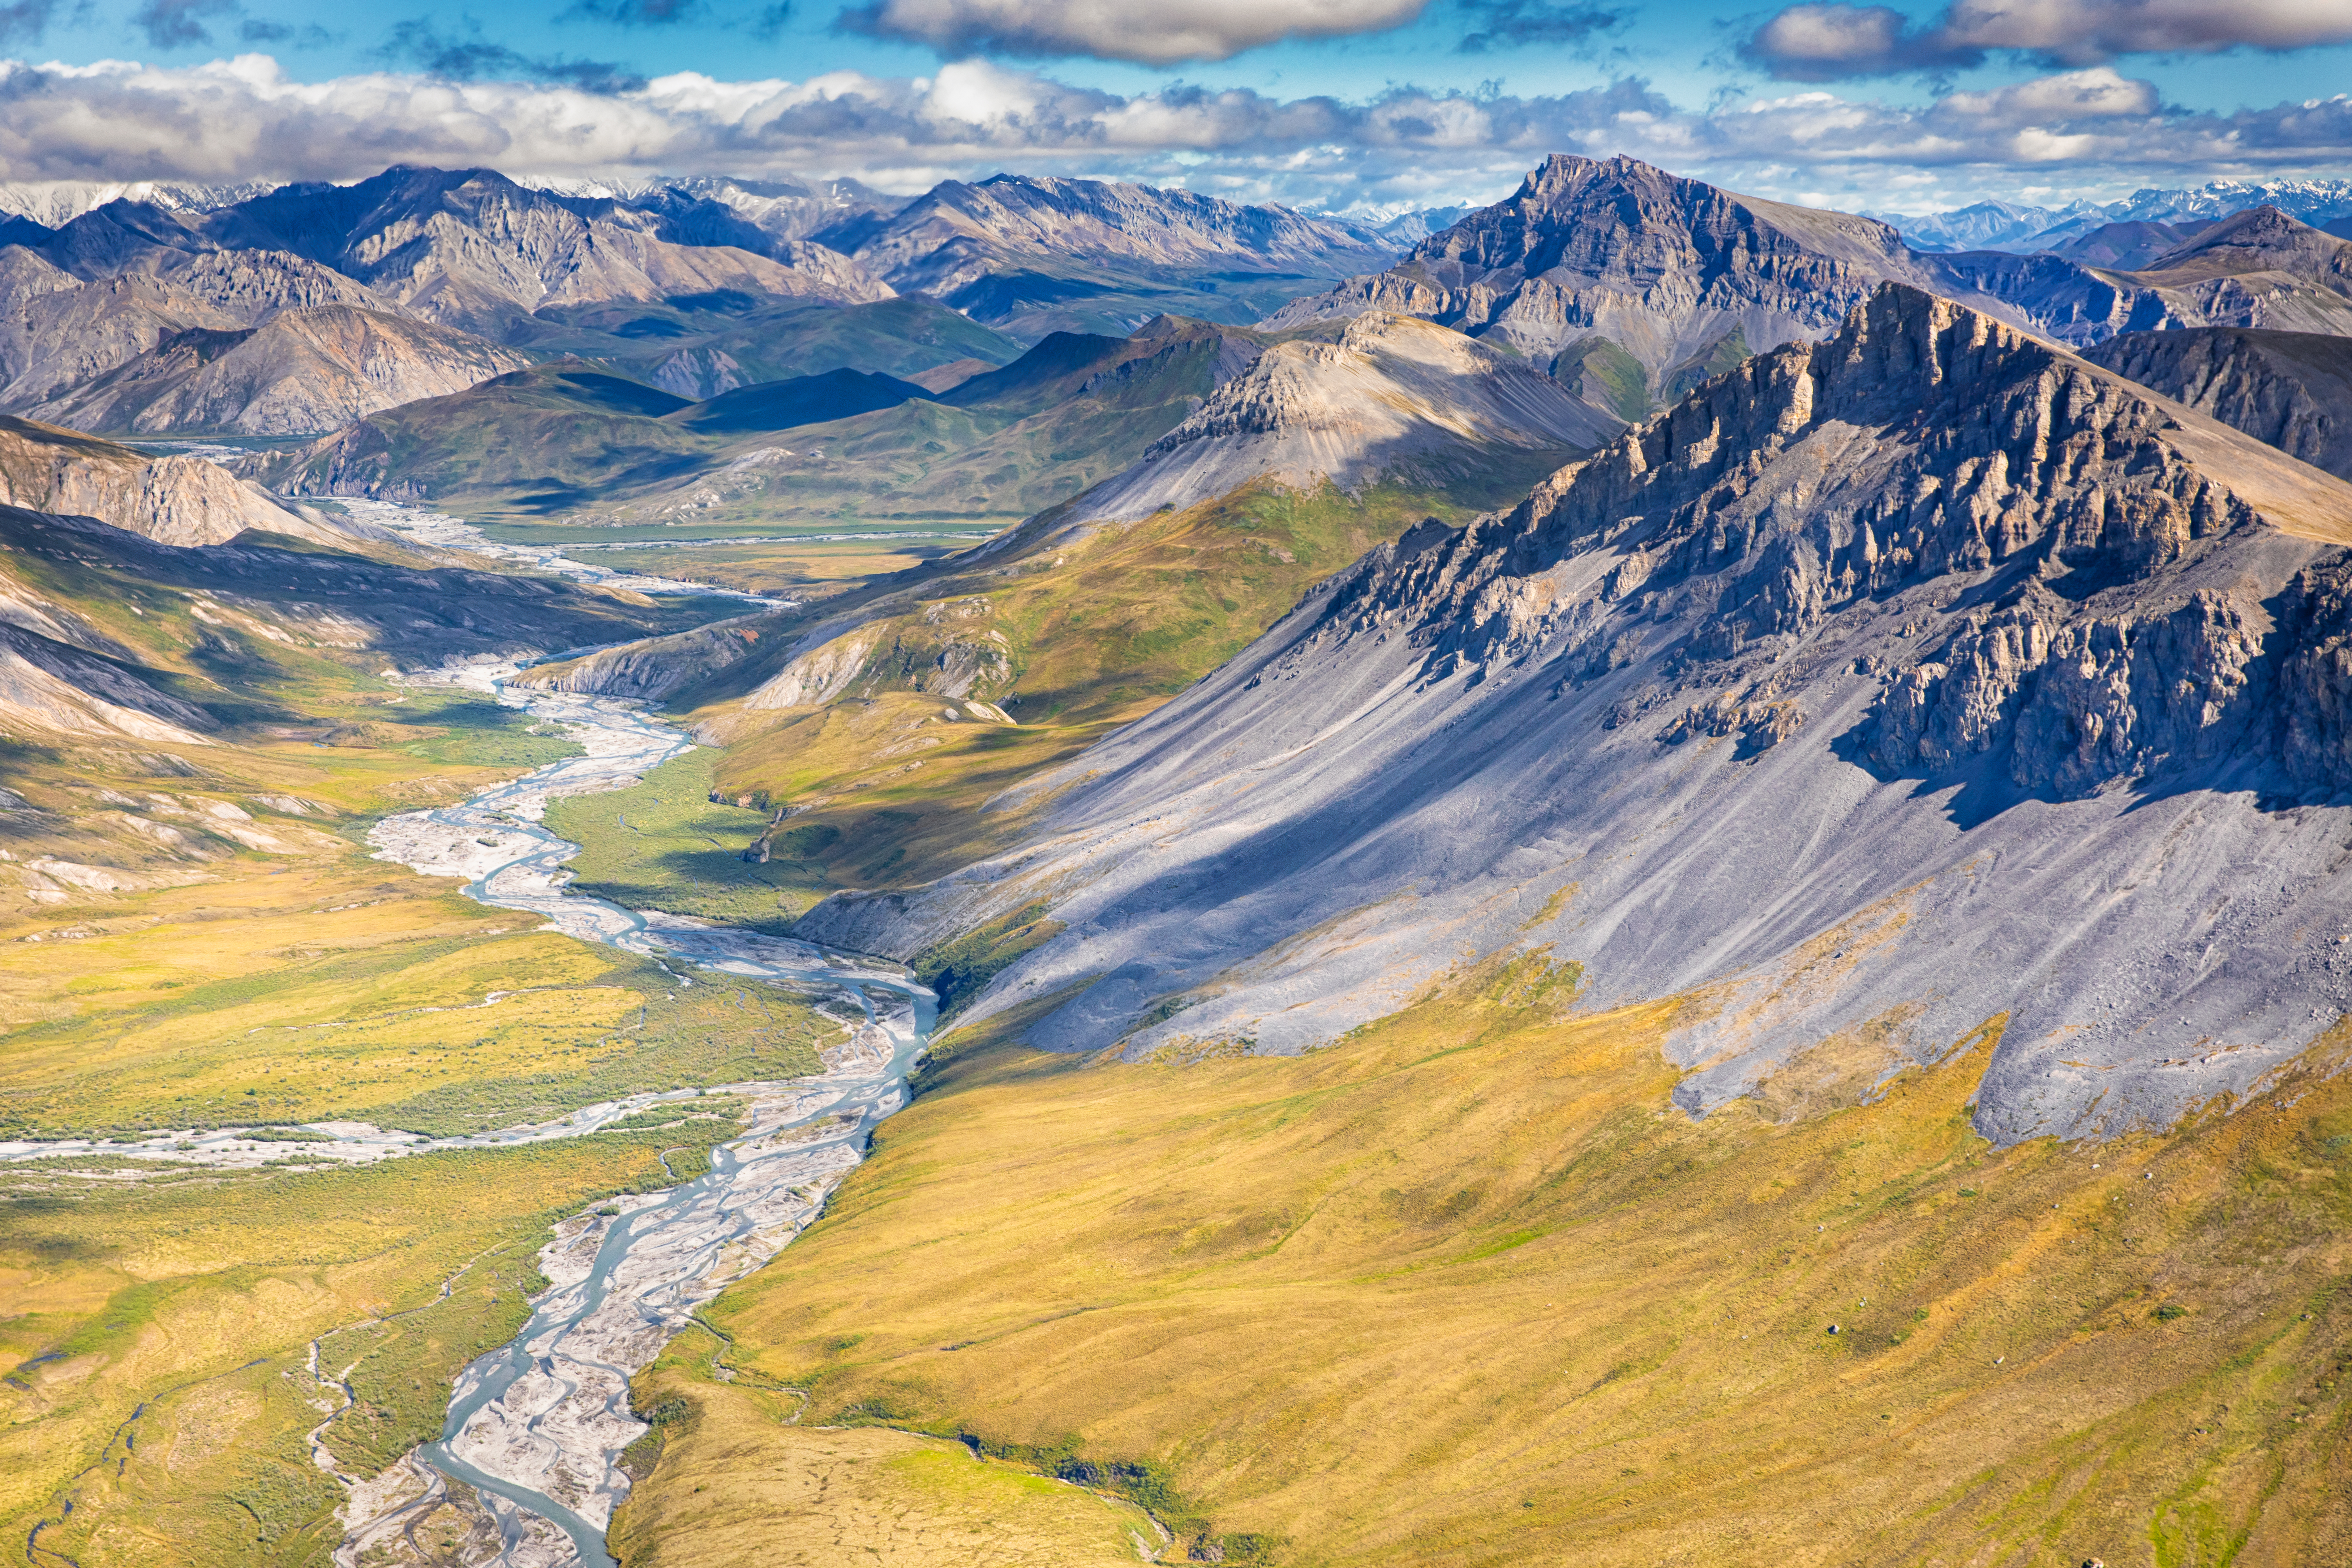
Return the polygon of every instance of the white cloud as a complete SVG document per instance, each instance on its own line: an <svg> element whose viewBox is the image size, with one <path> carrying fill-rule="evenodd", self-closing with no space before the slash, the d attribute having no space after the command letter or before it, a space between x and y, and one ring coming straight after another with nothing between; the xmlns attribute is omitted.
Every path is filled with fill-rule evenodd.
<svg viewBox="0 0 2352 1568"><path fill-rule="evenodd" d="M1224 59L1243 50L1289 38L1326 37L1383 30L1414 20L1428 0L1155 0L1145 5L1130 0L874 0L843 14L841 25L860 31L927 44L952 55L982 52L1025 57L1082 56L1164 65L1184 61Z"/></svg>
<svg viewBox="0 0 2352 1568"><path fill-rule="evenodd" d="M1808 0L1773 14L1738 45L1738 54L1785 80L1821 81L1916 70L1939 71L1979 65L1990 51L2018 51L2067 65L2092 65L2130 54L2200 54L2239 47L2283 51L2352 41L2352 5L2344 0L1957 0L1934 22L1915 27L1906 14L1884 5L1854 5L1846 0Z"/></svg>
<svg viewBox="0 0 2352 1568"><path fill-rule="evenodd" d="M984 62L962 61L919 79L835 72L809 79L726 81L692 72L653 79L637 90L599 94L561 82L452 81L389 71L304 84L259 55L171 70L119 61L81 68L0 62L0 179L136 181L354 180L396 162L499 167L515 174L635 175L666 173L850 175L898 191L1004 170L1141 179L1242 199L1363 208L1497 198L1546 153L1625 153L1763 196L1845 191L1843 205L1876 205L1899 188L1907 205L2014 192L2021 183L2086 194L2226 176L2328 169L2352 158L2352 100L2340 98L2218 116L2167 109L2150 85L2105 68L2062 73L1987 92L1950 93L1920 109L1815 89L1694 113L1636 81L1554 96L1465 95L1399 89L1368 103L1182 86L1125 97Z"/></svg>
<svg viewBox="0 0 2352 1568"><path fill-rule="evenodd" d="M1957 0L1940 29L1963 47L2029 50L2072 62L2086 63L2133 53L2203 53L2241 46L2280 51L2352 40L2352 6L2342 0Z"/></svg>

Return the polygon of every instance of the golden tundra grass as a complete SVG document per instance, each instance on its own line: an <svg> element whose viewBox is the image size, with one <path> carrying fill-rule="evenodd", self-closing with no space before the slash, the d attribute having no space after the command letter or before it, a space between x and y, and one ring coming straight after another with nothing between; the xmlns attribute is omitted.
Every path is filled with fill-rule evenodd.
<svg viewBox="0 0 2352 1568"><path fill-rule="evenodd" d="M49 906L0 900L0 1135L355 1120L448 1133L539 1119L622 1092L807 1072L839 1026L781 989L747 983L675 989L657 967L463 900L456 884L367 858L358 831L373 815L465 794L544 760L545 742L498 714L451 710L463 698L392 691L373 704L343 692L343 715L372 721L362 746L260 736L203 750L194 778L111 773L107 751L15 747L8 784L42 810L5 825L19 859L51 852L134 868L166 884ZM356 1403L325 1427L324 1441L346 1468L365 1474L438 1429L455 1371L520 1327L548 1224L619 1190L668 1185L663 1162L689 1175L731 1122L700 1119L530 1147L418 1156L356 1169L299 1169L305 1144L283 1140L278 1166L243 1173L155 1166L103 1155L0 1165L0 1535L21 1543L41 1565L325 1563L341 1489L310 1460L302 1434L328 1417L306 1367L308 1344L324 1333L326 1371L348 1368ZM299 852L263 856L215 842L202 858L159 857L109 833L97 789L246 803L267 826L299 828ZM290 819L255 805L256 793L297 796L334 812Z"/></svg>
<svg viewBox="0 0 2352 1568"><path fill-rule="evenodd" d="M748 1561L698 1550L688 1522L756 1511L772 1476L812 1441L768 1384L810 1392L802 1426L865 1422L955 1436L1050 1464L1127 1465L1189 1537L1288 1563L1529 1563L2302 1564L2352 1560L2344 1373L2352 1369L2352 1087L2337 1075L2342 1038L2269 1095L2156 1136L1994 1150L1970 1130L1968 1108L2000 1032L1997 1019L1935 1069L1906 1071L1868 1104L1828 1082L1690 1121L1668 1103L1675 1076L1659 1052L1670 1005L1580 1016L1525 970L1469 979L1330 1048L1301 1058L1094 1064L1023 1050L1016 1018L949 1055L811 1233L709 1311L741 1375L727 1384L676 1359L647 1376L692 1407L624 1515L622 1535L664 1566ZM905 1496L908 1523L960 1529L963 1508Z"/></svg>
<svg viewBox="0 0 2352 1568"><path fill-rule="evenodd" d="M877 650L845 700L779 715L714 704L696 718L732 740L715 777L722 795L761 792L795 812L767 868L794 915L833 889L911 886L966 864L1003 845L1026 819L1019 812L982 810L1003 790L1076 755L1115 729L1139 719L1223 663L1281 617L1314 583L1433 513L1458 521L1471 510L1432 491L1378 485L1353 498L1328 486L1306 494L1255 484L1224 498L1100 531L1066 548L1000 565L947 563L918 585L869 584L867 593L891 595L887 617L860 630ZM997 633L1013 669L1014 728L980 721L920 689L935 680L943 628L966 638ZM1001 702L1008 689L986 682L971 695Z"/></svg>

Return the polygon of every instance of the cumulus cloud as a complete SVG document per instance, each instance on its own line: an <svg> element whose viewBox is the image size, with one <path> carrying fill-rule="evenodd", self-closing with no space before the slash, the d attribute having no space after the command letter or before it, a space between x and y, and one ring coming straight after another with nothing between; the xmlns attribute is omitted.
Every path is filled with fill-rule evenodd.
<svg viewBox="0 0 2352 1568"><path fill-rule="evenodd" d="M1980 64L1990 50L2018 51L2064 66L2095 65L2125 55L2210 53L2241 47L2280 52L2352 40L2352 7L2340 0L1958 0L1932 23L1916 27L1905 14L1885 5L1809 0L1770 16L1737 47L1740 56L1784 80L1822 81L1917 70L1941 71Z"/></svg>
<svg viewBox="0 0 2352 1568"><path fill-rule="evenodd" d="M1227 58L1240 51L1289 38L1324 37L1385 30L1412 22L1423 11L1429 0L1157 0L1140 6L1130 0L874 0L842 12L838 25L848 30L927 44L949 55L991 54L1031 58L1077 56L1161 65Z"/></svg>
<svg viewBox="0 0 2352 1568"><path fill-rule="evenodd" d="M1815 89L1693 112L1637 80L1547 97L1397 89L1367 102L1183 86L1123 96L982 61L962 61L917 79L835 72L808 79L730 81L688 72L602 92L563 77L505 80L482 74L488 57L461 50L428 74L389 70L314 83L294 81L267 55L172 70L117 61L88 68L0 62L0 177L12 179L351 180L398 162L498 168L520 175L687 173L854 177L902 192L1005 169L1171 184L1239 199L1369 209L1496 199L1547 153L1626 153L1754 194L1812 201L1846 189L1845 205L1870 205L1944 179L2014 193L2021 185L2171 184L2339 164L2352 155L2352 98L2214 115L2168 108L2150 85L2103 66L1904 107Z"/></svg>
<svg viewBox="0 0 2352 1568"><path fill-rule="evenodd" d="M1984 51L1956 44L1935 30L1914 30L1907 16L1889 6L1831 3L1791 5L1770 17L1737 47L1739 56L1783 80L1822 81L1918 69L1941 69L1981 64Z"/></svg>

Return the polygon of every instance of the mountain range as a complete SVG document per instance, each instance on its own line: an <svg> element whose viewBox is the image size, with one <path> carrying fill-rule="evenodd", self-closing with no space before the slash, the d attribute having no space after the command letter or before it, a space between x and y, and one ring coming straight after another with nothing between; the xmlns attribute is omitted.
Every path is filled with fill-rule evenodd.
<svg viewBox="0 0 2352 1568"><path fill-rule="evenodd" d="M1870 214L1896 227L1914 247L1924 251L1985 249L2057 249L2101 227L2118 223L2157 222L2174 226L2210 223L2255 206L2270 205L2316 227L2352 221L2352 180L2288 178L2255 182L2224 179L2191 190L2145 188L2109 205L2078 201L2058 208L1989 200L1943 213L1915 215L1884 212Z"/></svg>
<svg viewBox="0 0 2352 1568"><path fill-rule="evenodd" d="M821 1553L1064 1563L2039 1561L2334 1562L2352 1531L2341 1492L2352 1326L2339 1290L2352 1174L2352 247L2319 226L2320 186L2213 187L2200 203L1954 215L1947 250L1877 219L1752 198L1631 160L1558 155L1498 204L1371 225L1138 186L1008 174L898 198L844 182L547 182L402 167L352 186L49 191L0 234L0 937L19 962L0 998L14 1063L0 1090L12 1537L60 1562L563 1557L536 1494L438 1486L419 1459L488 1356L613 1282L660 1294L676 1258L635 1244L752 1160L795 1161L792 1245L667 1327L613 1320L646 1352L572 1444L617 1558L685 1563ZM619 948L542 925L562 877L625 904ZM678 921L760 961L688 973L628 945ZM754 978L782 931L826 950L790 988ZM890 1037L892 986L924 987L924 1038ZM446 837L448 858L370 858L406 830ZM578 799L509 783L569 754ZM331 1163L363 1116L374 1163Z"/></svg>
<svg viewBox="0 0 2352 1568"><path fill-rule="evenodd" d="M2293 805L2347 788L2343 694L2328 672L2345 630L2352 488L1965 307L1885 284L1830 338L1763 353L1536 489L1517 509L1458 528L1418 528L1332 579L1213 677L1034 789L1055 804L1014 847L912 895L835 894L799 928L827 942L907 955L1042 900L1060 931L993 977L968 1016L1065 995L1024 1037L1055 1050L1306 1050L1393 1009L1454 964L1538 942L1577 965L1591 1005L1691 997L1671 1050L1694 1114L1750 1091L1820 1040L1866 1038L1869 1074L1937 1058L1996 1013L2010 1018L1975 1115L1995 1142L2162 1126L2220 1090L2245 1093L2352 1002L2334 942L2352 923L2352 892ZM2162 847L2192 831L2214 853L2168 857Z"/></svg>

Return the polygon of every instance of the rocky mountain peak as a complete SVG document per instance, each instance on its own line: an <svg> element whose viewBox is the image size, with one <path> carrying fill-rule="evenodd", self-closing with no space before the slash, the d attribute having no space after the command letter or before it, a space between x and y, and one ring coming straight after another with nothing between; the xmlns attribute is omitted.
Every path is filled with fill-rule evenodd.
<svg viewBox="0 0 2352 1568"><path fill-rule="evenodd" d="M1024 1035L1054 1048L1302 1050L1390 1010L1470 955L1538 950L1580 967L1586 1008L1678 998L1676 1101L1697 1113L1762 1086L1822 1042L1868 1040L1872 1079L1944 1055L1993 1018L2006 1026L1977 1107L1978 1128L1997 1141L2160 1125L2287 1062L2342 1011L2319 945L2352 928L2352 869L2336 871L2352 799L2352 488L1979 311L1890 283L1822 339L1759 354L1539 485L1522 505L1457 529L1425 524L1332 579L1222 671L1034 788L1055 803L1026 840L915 897L821 905L804 929L877 951L904 951L1044 898L1066 930L997 977L966 1017L1045 994L1074 998Z"/></svg>
<svg viewBox="0 0 2352 1568"><path fill-rule="evenodd" d="M2149 261L2144 270L2154 273L2194 272L2208 275L2273 269L2344 274L2352 244L2297 220L2272 205L2263 205L2235 214L2206 227L2185 242Z"/></svg>

